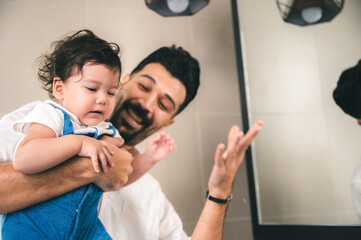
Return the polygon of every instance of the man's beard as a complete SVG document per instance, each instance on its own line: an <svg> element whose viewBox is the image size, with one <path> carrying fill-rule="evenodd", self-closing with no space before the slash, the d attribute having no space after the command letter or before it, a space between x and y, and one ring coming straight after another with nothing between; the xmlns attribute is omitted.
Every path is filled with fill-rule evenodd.
<svg viewBox="0 0 361 240"><path fill-rule="evenodd" d="M148 117L148 111L142 107L143 106L139 103L132 102L131 99L119 104L119 105L115 110L110 120L116 129L118 129L120 134L124 139L126 144L134 145L138 143L147 137L151 134L153 134L148 132L153 132L152 129L149 129L153 122L153 119ZM142 120L138 123L143 127L137 130L126 121L124 119L120 114L125 111L130 115L130 111L137 116L139 122L140 118Z"/></svg>

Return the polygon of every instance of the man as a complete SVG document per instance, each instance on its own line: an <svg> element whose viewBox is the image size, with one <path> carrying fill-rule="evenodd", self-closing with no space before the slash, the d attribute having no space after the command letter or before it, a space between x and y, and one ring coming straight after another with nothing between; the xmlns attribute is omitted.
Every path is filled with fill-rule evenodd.
<svg viewBox="0 0 361 240"><path fill-rule="evenodd" d="M336 103L344 112L357 120L358 124L361 124L361 61L360 59L357 65L343 71L340 77L336 87L333 93L333 97Z"/></svg>
<svg viewBox="0 0 361 240"><path fill-rule="evenodd" d="M333 93L333 97L337 105L347 114L356 119L359 125L361 125L361 61L360 59L357 65L343 71L340 77L336 87ZM353 175L351 179L351 190L353 202L357 213L361 222L361 164L359 164L354 171Z"/></svg>
<svg viewBox="0 0 361 240"><path fill-rule="evenodd" d="M137 66L130 75L124 77L119 95L119 103L111 120L125 140L126 144L133 155L137 154L136 150L132 147L150 135L174 123L174 116L182 111L195 96L199 85L199 69L198 62L182 49L173 47L159 49L150 55ZM11 165L3 163L0 167L0 213L4 213L14 211L60 195L80 186L93 182L105 191L118 190L126 181L131 169L129 161L122 161L127 151L111 146L115 153L112 158L116 166L109 169L108 173L94 174L90 161L85 158L78 158L67 161L63 164L41 174L28 176L14 171ZM182 239L186 238L177 214L163 195L154 179L147 175L142 179L125 189L121 189L104 197L104 202L101 206L100 215L107 229L112 237L123 239L144 239L145 237L153 239ZM229 133L227 148L222 144L218 145L215 156L215 163L208 184L210 197L207 201L191 239L221 239L224 218L227 206L228 199L231 195L232 185L236 172L243 159L245 151L255 136L261 129L262 121L255 124L244 137L237 126L232 127ZM157 223L150 229L142 219L149 217L141 212L147 209L151 209L156 212L149 218ZM142 197L154 205L129 207L127 203L138 199ZM118 211L123 209L132 210L130 214L122 216ZM125 226L121 230L117 232L120 226ZM152 216L159 216L155 221ZM113 217L121 216L113 221ZM159 194L152 194L152 190ZM156 205L158 209L151 208ZM111 137L106 140L111 142ZM138 192L142 190L147 192Z"/></svg>

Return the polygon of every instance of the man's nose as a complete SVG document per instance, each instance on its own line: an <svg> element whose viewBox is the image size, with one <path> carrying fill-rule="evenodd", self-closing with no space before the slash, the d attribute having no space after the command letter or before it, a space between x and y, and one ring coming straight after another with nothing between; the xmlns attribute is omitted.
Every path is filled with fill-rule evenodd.
<svg viewBox="0 0 361 240"><path fill-rule="evenodd" d="M143 108L149 112L153 112L155 108L157 100L157 95L154 93L149 93L144 97L143 104L142 103L143 107Z"/></svg>

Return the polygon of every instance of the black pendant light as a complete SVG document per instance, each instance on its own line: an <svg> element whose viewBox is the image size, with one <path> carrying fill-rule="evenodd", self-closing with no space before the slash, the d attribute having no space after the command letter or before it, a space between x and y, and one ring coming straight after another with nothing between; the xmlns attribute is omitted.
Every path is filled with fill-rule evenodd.
<svg viewBox="0 0 361 240"><path fill-rule="evenodd" d="M276 0L277 4L282 16L283 20L286 22L302 26L317 24L331 21L337 14L341 12L344 4L344 0Z"/></svg>
<svg viewBox="0 0 361 240"><path fill-rule="evenodd" d="M180 16L193 15L208 4L210 0L145 0L145 2L148 7L156 12L161 15L166 17L173 16Z"/></svg>

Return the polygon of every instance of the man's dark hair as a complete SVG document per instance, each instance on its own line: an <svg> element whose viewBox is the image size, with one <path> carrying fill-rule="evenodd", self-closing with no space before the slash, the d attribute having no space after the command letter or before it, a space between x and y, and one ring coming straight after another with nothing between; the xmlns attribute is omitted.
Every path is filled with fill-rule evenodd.
<svg viewBox="0 0 361 240"><path fill-rule="evenodd" d="M53 49L51 53L46 53L42 55L37 59L38 67L38 77L42 85L43 89L47 90L50 98L54 99L52 91L54 78L59 77L63 81L65 81L77 71L81 73L84 65L90 62L96 64L102 64L114 71L119 71L121 74L121 64L119 56L120 49L118 45L114 43L110 43L98 37L91 30L81 30L72 35L67 36L60 40L52 43Z"/></svg>
<svg viewBox="0 0 361 240"><path fill-rule="evenodd" d="M333 93L333 97L337 105L347 114L357 119L361 119L361 59L357 65L351 68L344 70L341 75L337 83L337 86Z"/></svg>
<svg viewBox="0 0 361 240"><path fill-rule="evenodd" d="M198 88L200 84L200 70L198 61L194 58L186 51L180 47L175 47L174 45L171 47L163 47L155 51L148 56L141 62L138 65L131 73L132 75L140 71L147 65L151 63L158 63L164 66L171 75L176 78L182 82L186 89L186 96L184 102L180 106L178 110L175 115L179 113L193 100L197 93Z"/></svg>

